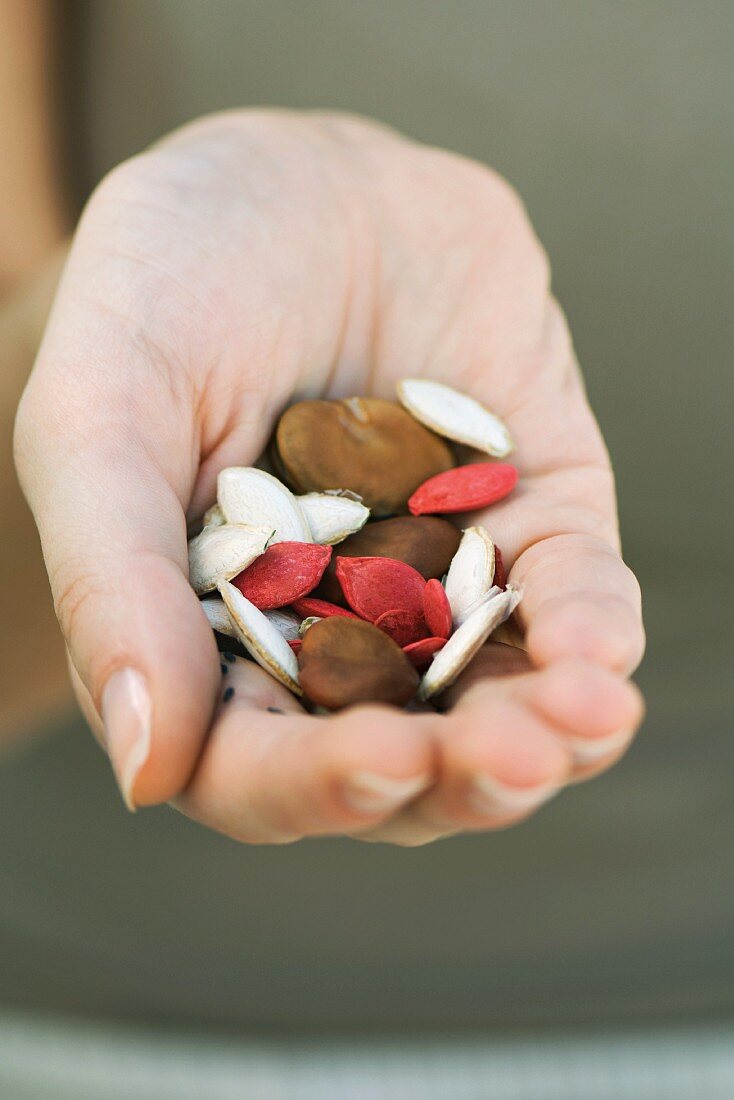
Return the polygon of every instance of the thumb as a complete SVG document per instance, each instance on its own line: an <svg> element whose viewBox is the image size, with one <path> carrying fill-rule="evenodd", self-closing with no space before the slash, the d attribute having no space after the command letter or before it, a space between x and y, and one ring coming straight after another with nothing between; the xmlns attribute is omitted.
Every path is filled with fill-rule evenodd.
<svg viewBox="0 0 734 1100"><path fill-rule="evenodd" d="M186 527L183 502L191 490L166 478L164 454L169 468L190 471L195 465L180 405L174 407L162 383L157 391L148 373L145 405L135 400L134 373L111 370L91 385L59 386L59 373L43 356L22 401L16 425L16 453L21 482L38 524L56 610L74 668L85 688L118 781L128 807L168 800L187 786L210 723L220 676L216 647L210 627L187 580ZM145 407L155 407L155 420L146 420Z"/></svg>

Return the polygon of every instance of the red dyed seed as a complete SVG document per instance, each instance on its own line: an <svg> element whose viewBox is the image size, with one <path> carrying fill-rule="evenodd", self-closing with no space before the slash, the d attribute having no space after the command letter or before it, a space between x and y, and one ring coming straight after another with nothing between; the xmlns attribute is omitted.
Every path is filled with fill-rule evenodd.
<svg viewBox="0 0 734 1100"><path fill-rule="evenodd" d="M450 605L443 586L439 580L432 579L427 582L424 594L424 616L430 635L449 639L452 629L452 614Z"/></svg>
<svg viewBox="0 0 734 1100"><path fill-rule="evenodd" d="M294 653L297 655L300 651L302 647L303 643L302 639L288 639L288 644Z"/></svg>
<svg viewBox="0 0 734 1100"><path fill-rule="evenodd" d="M374 625L386 633L402 648L427 636L429 632L426 627L425 621L422 615L416 615L415 612L402 609L393 609L385 612L375 620Z"/></svg>
<svg viewBox="0 0 734 1100"><path fill-rule="evenodd" d="M493 584L504 590L507 584L507 576L501 551L495 544L494 550L495 558L494 575Z"/></svg>
<svg viewBox="0 0 734 1100"><path fill-rule="evenodd" d="M403 651L414 666L419 670L425 668L430 662L433 656L443 648L446 643L446 639L439 637L427 637L403 647Z"/></svg>
<svg viewBox="0 0 734 1100"><path fill-rule="evenodd" d="M499 463L478 463L454 468L430 478L415 491L408 501L408 508L413 515L436 513L444 514L471 511L483 508L504 498L514 489L518 479L518 471L513 465Z"/></svg>
<svg viewBox="0 0 734 1100"><path fill-rule="evenodd" d="M385 612L400 609L423 617L423 593L427 583L420 573L409 565L395 559L378 557L349 557L337 556L336 574L348 603L359 616L373 623Z"/></svg>
<svg viewBox="0 0 734 1100"><path fill-rule="evenodd" d="M269 610L290 604L312 590L321 578L330 560L333 547L297 542L281 542L270 547L231 582L260 610Z"/></svg>
<svg viewBox="0 0 734 1100"><path fill-rule="evenodd" d="M334 616L340 616L350 618L359 618L353 612L324 600L312 597L304 597L293 601L293 610L303 618L314 616L321 618L326 618Z"/></svg>

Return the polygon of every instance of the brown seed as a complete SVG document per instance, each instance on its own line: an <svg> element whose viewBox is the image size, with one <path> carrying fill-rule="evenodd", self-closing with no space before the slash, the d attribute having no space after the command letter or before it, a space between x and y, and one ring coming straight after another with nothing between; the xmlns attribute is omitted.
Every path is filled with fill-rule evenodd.
<svg viewBox="0 0 734 1100"><path fill-rule="evenodd" d="M319 492L345 486L361 496L374 515L388 515L404 511L409 497L424 480L454 466L452 452L445 442L422 425L396 403L373 397L354 397L336 401L304 401L291 406L281 417L276 430L275 445L279 467L294 490L300 493Z"/></svg>
<svg viewBox="0 0 734 1100"><path fill-rule="evenodd" d="M450 522L441 518L405 516L369 523L358 532L344 540L338 547L338 556L361 557L388 557L404 562L417 570L426 580L439 579L447 572L461 540L461 532ZM316 594L323 599L345 607L346 602L336 575L336 555L334 555L322 578Z"/></svg>
<svg viewBox="0 0 734 1100"><path fill-rule="evenodd" d="M375 702L404 705L415 695L420 678L410 661L392 639L370 623L355 619L334 616L316 622L305 634L299 657L299 683L309 699L315 704L334 710L358 703Z"/></svg>

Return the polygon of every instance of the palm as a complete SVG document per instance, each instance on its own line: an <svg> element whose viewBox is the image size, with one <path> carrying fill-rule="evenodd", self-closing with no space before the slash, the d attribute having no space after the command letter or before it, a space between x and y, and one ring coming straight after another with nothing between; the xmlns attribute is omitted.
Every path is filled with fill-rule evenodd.
<svg viewBox="0 0 734 1100"><path fill-rule="evenodd" d="M473 677L452 694L452 715L375 716L369 708L327 719L307 718L289 695L244 662L229 670L239 705L220 708L200 764L180 802L195 817L244 839L282 839L310 832L350 832L416 843L443 833L508 821L521 812L487 810L475 796L474 777L526 788L558 785L571 770L595 770L568 747L586 735L592 740L634 723L637 706L607 671L628 673L640 655L641 635L635 583L618 560L613 483L603 443L585 400L562 315L549 293L545 259L514 196L503 182L483 168L354 121L233 116L178 134L132 172L126 168L103 189L88 219L94 232L112 202L124 237L103 258L111 277L99 279L99 294L110 296L123 280L140 288L132 302L147 354L146 388L156 420L135 428L159 456L165 478L191 520L212 502L215 476L224 465L251 463L262 450L278 412L295 396L333 396L369 392L390 396L399 377L415 374L441 379L477 397L508 420L518 445L521 489L482 517L526 592L523 608L529 654L539 669L518 677ZM397 814L350 815L334 793L333 774L379 774L386 764L392 775L419 776L426 791ZM269 827L242 797L244 775L254 801L268 802L267 784L282 784ZM489 646L478 668L489 673L505 668ZM268 715L262 704L283 708L287 717ZM298 809L299 796L311 798L311 811ZM120 309L117 301L102 300L103 309Z"/></svg>

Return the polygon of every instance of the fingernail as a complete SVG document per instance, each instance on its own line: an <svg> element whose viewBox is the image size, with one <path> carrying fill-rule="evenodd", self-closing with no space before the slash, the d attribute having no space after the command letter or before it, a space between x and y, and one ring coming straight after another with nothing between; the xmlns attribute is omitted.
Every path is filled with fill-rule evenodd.
<svg viewBox="0 0 734 1100"><path fill-rule="evenodd" d="M429 785L430 778L427 774L405 779L397 779L366 772L359 772L351 775L347 780L345 794L352 807L360 812L369 813L387 812L396 808L415 797Z"/></svg>
<svg viewBox="0 0 734 1100"><path fill-rule="evenodd" d="M102 715L107 749L125 805L133 813L136 809L133 794L136 779L149 756L151 739L151 701L144 677L134 669L126 668L114 673L106 684L102 698Z"/></svg>
<svg viewBox="0 0 734 1100"><path fill-rule="evenodd" d="M589 738L569 737L565 739L571 750L574 762L581 766L593 763L621 749L633 737L634 728L625 727L609 735L599 738Z"/></svg>
<svg viewBox="0 0 734 1100"><path fill-rule="evenodd" d="M520 787L507 785L487 774L478 774L473 777L469 798L470 805L479 813L494 816L522 813L538 807L554 796L562 788L556 783L530 787Z"/></svg>

